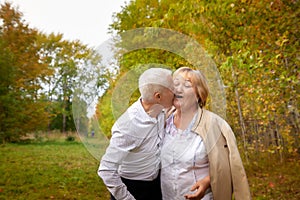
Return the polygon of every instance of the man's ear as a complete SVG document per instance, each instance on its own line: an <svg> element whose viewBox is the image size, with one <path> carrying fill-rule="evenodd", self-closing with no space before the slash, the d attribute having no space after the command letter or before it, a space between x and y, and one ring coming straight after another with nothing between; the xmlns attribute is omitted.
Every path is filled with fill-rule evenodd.
<svg viewBox="0 0 300 200"><path fill-rule="evenodd" d="M160 100L161 98L161 94L159 92L155 92L154 95L154 96L156 100Z"/></svg>

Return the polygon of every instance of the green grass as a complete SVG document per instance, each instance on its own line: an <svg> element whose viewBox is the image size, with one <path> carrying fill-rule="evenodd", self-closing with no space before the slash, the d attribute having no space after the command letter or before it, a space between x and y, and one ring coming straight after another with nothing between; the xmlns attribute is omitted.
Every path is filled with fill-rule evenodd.
<svg viewBox="0 0 300 200"><path fill-rule="evenodd" d="M25 144L7 144L0 147L0 195L0 199L60 199L84 199L88 200L95 199L109 199L108 193L101 180L97 175L97 169L100 163L90 155L82 144L78 142L43 142L45 143Z"/></svg>
<svg viewBox="0 0 300 200"><path fill-rule="evenodd" d="M91 156L91 155L79 141L68 142L64 140L44 140L39 142L24 144L8 144L0 146L0 200L5 199L23 200L48 199L64 199L109 200L109 195L103 183L96 173L100 162ZM245 165L252 195L254 200L282 200L286 199L291 200L296 200L300 199L300 167L299 158L290 158L281 163L274 157L265 157L262 156L250 158L249 163Z"/></svg>

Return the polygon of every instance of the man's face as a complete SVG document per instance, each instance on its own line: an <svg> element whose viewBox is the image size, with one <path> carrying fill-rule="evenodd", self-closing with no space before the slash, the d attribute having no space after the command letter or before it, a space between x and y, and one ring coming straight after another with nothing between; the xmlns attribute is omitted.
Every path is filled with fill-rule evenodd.
<svg viewBox="0 0 300 200"><path fill-rule="evenodd" d="M170 76L166 77L166 78L169 83L169 84L168 88L164 88L164 89L161 95L161 103L160 103L164 108L168 108L172 107L174 98L174 85L172 76Z"/></svg>
<svg viewBox="0 0 300 200"><path fill-rule="evenodd" d="M165 88L161 94L161 99L160 104L165 108L170 108L173 104L174 94L172 90L173 89Z"/></svg>

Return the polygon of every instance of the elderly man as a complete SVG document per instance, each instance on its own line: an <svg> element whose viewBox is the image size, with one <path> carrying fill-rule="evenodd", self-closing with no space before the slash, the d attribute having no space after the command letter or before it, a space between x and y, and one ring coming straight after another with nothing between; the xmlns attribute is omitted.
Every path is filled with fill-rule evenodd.
<svg viewBox="0 0 300 200"><path fill-rule="evenodd" d="M143 73L139 79L139 90L142 96L127 109L125 113L116 121L112 128L112 135L109 146L101 160L98 172L111 194L111 200L149 200L157 200L162 199L161 192L159 175L160 169L160 148L161 140L163 135L165 118L164 109L171 108L174 96L173 91L173 82L170 70L159 68L150 68Z"/></svg>

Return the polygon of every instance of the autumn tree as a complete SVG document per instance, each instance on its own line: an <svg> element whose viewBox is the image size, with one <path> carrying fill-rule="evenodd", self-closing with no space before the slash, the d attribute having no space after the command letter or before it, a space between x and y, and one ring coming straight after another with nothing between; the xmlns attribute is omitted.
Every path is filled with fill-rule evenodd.
<svg viewBox="0 0 300 200"><path fill-rule="evenodd" d="M0 134L2 141L9 141L17 139L28 132L36 130L44 130L48 120L47 113L43 110L47 103L43 99L39 93L41 87L41 83L47 75L51 74L51 70L48 69L46 65L40 63L38 53L39 50L36 46L37 30L29 28L22 19L22 14L17 10L11 7L10 3L4 3L0 9L0 17L1 21L0 32L0 39L1 51L0 49L1 65L0 70L1 78L0 109L1 115L0 124Z"/></svg>
<svg viewBox="0 0 300 200"><path fill-rule="evenodd" d="M123 7L122 11L115 14L115 19L111 26L112 31L120 35L124 32L135 28L150 27L168 28L188 35L198 41L214 59L217 64L226 88L227 106L227 119L234 129L238 137L241 137L246 151L253 149L257 151L264 150L281 153L285 151L294 152L299 144L299 99L299 28L299 1L277 1L219 0L215 1L197 0L180 0L176 1L164 0L160 1L152 0L146 1L136 0ZM123 57L122 63L139 61L137 59ZM156 58L161 61L161 55ZM121 72L124 66L120 64ZM177 62L172 64L176 66Z"/></svg>
<svg viewBox="0 0 300 200"><path fill-rule="evenodd" d="M72 41L64 40L62 34L45 34L29 27L22 19L22 13L13 7L8 3L1 5L0 16L0 47L0 71L1 76L0 93L0 103L1 119L0 134L2 141L7 141L16 140L30 132L35 132L41 130L59 129L63 131L71 130L75 129L72 110L72 102L76 88L82 88L86 89L87 85L93 87L93 92L85 96L85 100L89 98L94 98L98 95L99 89L105 82L99 69L101 58L95 49L90 48L86 45L82 44L79 40ZM95 82L93 85L87 84L91 79Z"/></svg>

